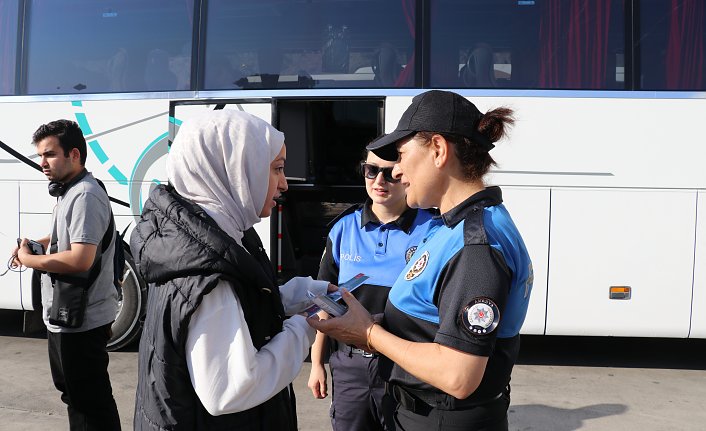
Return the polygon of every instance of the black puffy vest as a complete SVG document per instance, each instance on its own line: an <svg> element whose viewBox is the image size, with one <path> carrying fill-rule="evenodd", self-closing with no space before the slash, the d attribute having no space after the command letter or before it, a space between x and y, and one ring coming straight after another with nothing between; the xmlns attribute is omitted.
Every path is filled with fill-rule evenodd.
<svg viewBox="0 0 706 431"><path fill-rule="evenodd" d="M247 231L242 242L248 253L219 228L198 206L183 198L166 186L158 186L151 194L131 239L131 248L141 274L150 284L146 316L139 351L138 378L134 423L134 430L296 430L296 412L287 387L264 403L247 411L213 417L204 408L192 387L186 361L185 346L190 318L206 295L223 279L230 282L243 310L254 345L258 350L281 330L284 313L273 271L259 238L253 229Z"/></svg>

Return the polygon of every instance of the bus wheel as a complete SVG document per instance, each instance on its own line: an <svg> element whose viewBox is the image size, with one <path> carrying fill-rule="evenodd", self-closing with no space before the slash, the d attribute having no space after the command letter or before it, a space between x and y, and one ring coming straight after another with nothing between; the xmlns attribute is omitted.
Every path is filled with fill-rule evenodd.
<svg viewBox="0 0 706 431"><path fill-rule="evenodd" d="M142 328L146 308L147 296L147 292L146 285L137 272L135 265L128 246L124 242L125 266L125 271L122 285L119 294L118 311L114 322L111 327L113 334L107 345L108 351L115 351L127 346L139 338Z"/></svg>

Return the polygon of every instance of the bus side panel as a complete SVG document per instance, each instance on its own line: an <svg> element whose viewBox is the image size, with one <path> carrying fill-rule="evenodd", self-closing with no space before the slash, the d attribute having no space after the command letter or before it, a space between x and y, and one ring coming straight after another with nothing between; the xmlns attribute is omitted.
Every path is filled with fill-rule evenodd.
<svg viewBox="0 0 706 431"><path fill-rule="evenodd" d="M544 335L545 329L549 233L550 190L546 188L536 188L502 187L504 203L522 236L532 260L534 275L534 282L527 316L522 329L523 334Z"/></svg>
<svg viewBox="0 0 706 431"><path fill-rule="evenodd" d="M690 338L706 338L706 192L698 192L698 200L695 261L693 294L692 305L692 316Z"/></svg>
<svg viewBox="0 0 706 431"><path fill-rule="evenodd" d="M386 134L394 131L402 115L406 109L411 103L413 97L402 96L400 97L394 96L396 97L387 97L385 102L384 113L384 130Z"/></svg>
<svg viewBox="0 0 706 431"><path fill-rule="evenodd" d="M690 323L692 281L694 256L694 232L696 220L696 193L692 191L668 191L616 189L554 189L552 193L547 328L547 335L643 336L656 337L687 337ZM610 286L628 286L632 288L631 299L609 299Z"/></svg>
<svg viewBox="0 0 706 431"><path fill-rule="evenodd" d="M51 214L56 203L56 198L48 195L48 187L49 181L45 179L37 181L24 181L20 182L19 187L20 192L19 207L20 214ZM39 235L39 237L49 235L51 229L49 220L44 226L37 226L21 224L21 228L22 234L29 238L34 238L27 235Z"/></svg>
<svg viewBox="0 0 706 431"><path fill-rule="evenodd" d="M500 98L470 97L482 112L500 106L507 106L515 110L516 124L510 130L509 139L500 141L490 154L499 165L491 173L492 184L574 187L669 188L705 188L706 184L703 168L706 152L702 137L706 135L706 124L703 120L705 104L704 99L666 99L646 98L646 92L627 98L594 98L512 97ZM669 154L679 155L678 162L665 164L665 151ZM667 124L683 124L687 127L658 127Z"/></svg>
<svg viewBox="0 0 706 431"><path fill-rule="evenodd" d="M2 196L2 211L0 211L0 241L2 245L0 252L2 266L0 266L0 273L4 272L12 249L16 244L16 238L19 237L19 187L17 182L9 181L2 181L0 184L0 196ZM22 309L20 283L20 274L16 272L8 271L4 276L0 277L0 309Z"/></svg>
<svg viewBox="0 0 706 431"><path fill-rule="evenodd" d="M20 231L23 236L32 239L37 239L50 235L52 227L51 222L51 212L57 200L48 194L47 187L48 183L45 179L40 181L31 181L21 182L19 187L20 193L19 218L20 226ZM21 287L22 303L23 309L29 310L33 309L32 292L32 270L27 270L21 274Z"/></svg>

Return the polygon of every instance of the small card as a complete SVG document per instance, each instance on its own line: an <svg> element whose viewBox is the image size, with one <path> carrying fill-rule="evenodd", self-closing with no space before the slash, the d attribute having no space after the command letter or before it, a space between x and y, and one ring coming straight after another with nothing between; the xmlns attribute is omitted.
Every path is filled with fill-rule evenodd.
<svg viewBox="0 0 706 431"><path fill-rule="evenodd" d="M338 288L346 288L350 292L351 292L364 283L370 277L362 273L359 273L352 278L340 284ZM342 296L339 290L327 295L335 301L338 301Z"/></svg>
<svg viewBox="0 0 706 431"><path fill-rule="evenodd" d="M315 314L322 309L332 316L337 317L344 315L348 308L345 305L338 302L342 298L341 292L337 291L324 295L315 295L311 292L307 292L308 296L313 300L314 304L304 311L308 317ZM364 283L369 277L362 273L360 273L349 280L340 284L338 289L345 288L351 292Z"/></svg>

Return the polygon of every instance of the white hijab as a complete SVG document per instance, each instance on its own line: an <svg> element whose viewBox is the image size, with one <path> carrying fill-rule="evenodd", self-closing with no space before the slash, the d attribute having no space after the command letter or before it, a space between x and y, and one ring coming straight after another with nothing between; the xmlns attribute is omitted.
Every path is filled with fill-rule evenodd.
<svg viewBox="0 0 706 431"><path fill-rule="evenodd" d="M268 192L270 164L280 152L284 142L284 135L263 120L245 112L230 110L218 110L186 121L182 124L170 150L167 162L167 174L169 182L179 194L201 206L225 232L240 244L244 232L260 220L259 214L263 206Z"/></svg>

